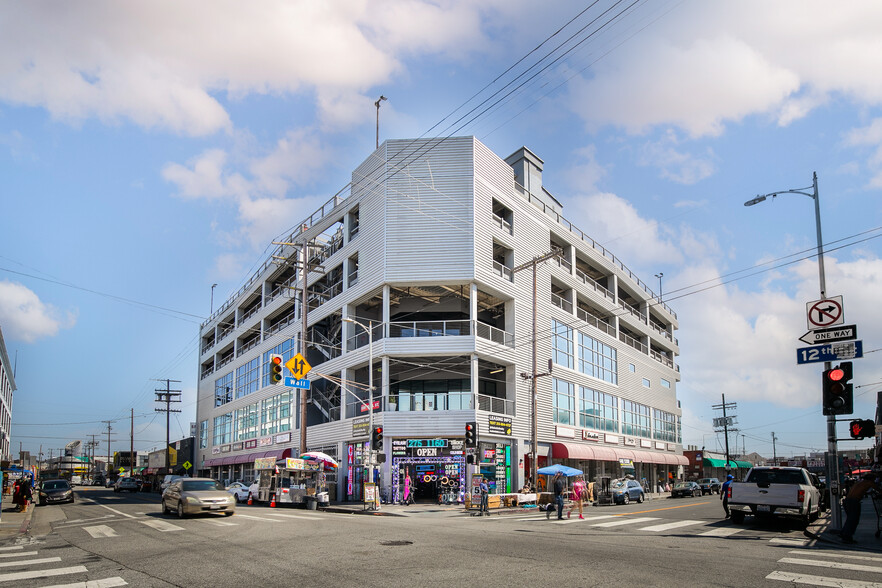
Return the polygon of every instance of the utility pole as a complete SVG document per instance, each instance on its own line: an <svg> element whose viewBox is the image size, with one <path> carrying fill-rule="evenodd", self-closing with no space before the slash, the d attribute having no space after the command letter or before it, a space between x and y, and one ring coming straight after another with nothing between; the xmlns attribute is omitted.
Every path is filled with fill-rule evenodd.
<svg viewBox="0 0 882 588"><path fill-rule="evenodd" d="M111 441L110 436L112 427L111 426L111 420L103 421L107 426L107 446L108 450L107 455L107 462L106 466L107 470L107 477L110 478L111 474L111 447L110 443Z"/></svg>
<svg viewBox="0 0 882 588"><path fill-rule="evenodd" d="M522 373L521 377L525 380L531 380L531 403L532 411L531 426L530 477L534 488L537 483L538 431L537 408L537 378L551 374L552 362L549 358L549 369L547 373L538 373L537 361L537 264L561 255L561 251L555 250L536 257L512 269L512 275L527 268L532 268L532 370L530 374Z"/></svg>
<svg viewBox="0 0 882 588"><path fill-rule="evenodd" d="M773 446L773 465L777 465L776 450L776 442L777 438L774 431L771 434Z"/></svg>
<svg viewBox="0 0 882 588"><path fill-rule="evenodd" d="M169 408L172 403L180 403L181 390L170 390L170 383L173 381L180 384L180 381L166 379L166 390L155 389L156 396L155 401L165 403L165 408L155 408L156 412L166 412L166 434L165 457L166 474L171 474L170 457L170 415L172 412L179 413L182 411Z"/></svg>
<svg viewBox="0 0 882 588"><path fill-rule="evenodd" d="M131 424L130 447L130 475L133 476L134 474L134 423L133 407L131 410Z"/></svg>
<svg viewBox="0 0 882 588"><path fill-rule="evenodd" d="M737 403L726 403L724 394L722 394L722 403L711 407L716 410L722 410L722 418L714 418L714 426L718 431L721 427L724 433L725 443L726 468L727 474L730 469L730 460L729 441L728 437L729 427L735 424L736 415L727 416L727 410L736 410ZM736 451L737 449L737 436L736 438ZM738 430L733 428L734 433Z"/></svg>

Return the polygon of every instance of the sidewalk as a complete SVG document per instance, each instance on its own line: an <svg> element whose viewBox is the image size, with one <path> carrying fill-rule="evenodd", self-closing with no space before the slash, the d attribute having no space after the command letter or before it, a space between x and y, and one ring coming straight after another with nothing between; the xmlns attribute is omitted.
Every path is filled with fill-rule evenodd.
<svg viewBox="0 0 882 588"><path fill-rule="evenodd" d="M12 502L12 496L2 496L2 511L0 511L0 543L2 543L28 533L36 507L32 502L27 512L15 512L16 507Z"/></svg>
<svg viewBox="0 0 882 588"><path fill-rule="evenodd" d="M855 544L844 544L838 534L838 529L832 529L832 514L828 511L806 530L805 534L821 542L839 545L847 548L862 549L869 549L876 551L882 548L882 539L876 537L878 526L878 518L871 499L865 498L861 504L861 517L854 536ZM843 511L842 522L845 523L845 516Z"/></svg>

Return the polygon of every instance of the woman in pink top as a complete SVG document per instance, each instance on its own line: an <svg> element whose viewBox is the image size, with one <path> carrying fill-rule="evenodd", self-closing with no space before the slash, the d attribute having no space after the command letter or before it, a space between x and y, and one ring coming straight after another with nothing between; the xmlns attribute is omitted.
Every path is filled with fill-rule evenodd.
<svg viewBox="0 0 882 588"><path fill-rule="evenodd" d="M584 520L583 513L583 500L587 500L587 495L588 489L581 475L576 477L576 479L573 485L573 493L571 506L567 513L567 517L570 517L574 507L577 506L579 513L579 518Z"/></svg>

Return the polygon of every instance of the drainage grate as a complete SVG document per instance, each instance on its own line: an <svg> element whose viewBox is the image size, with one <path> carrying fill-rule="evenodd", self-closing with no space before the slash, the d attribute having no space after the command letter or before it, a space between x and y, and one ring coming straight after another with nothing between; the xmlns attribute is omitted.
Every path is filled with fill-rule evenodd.
<svg viewBox="0 0 882 588"><path fill-rule="evenodd" d="M413 543L412 541L404 540L395 540L391 541L384 541L380 542L381 545L388 546L401 546L412 545Z"/></svg>

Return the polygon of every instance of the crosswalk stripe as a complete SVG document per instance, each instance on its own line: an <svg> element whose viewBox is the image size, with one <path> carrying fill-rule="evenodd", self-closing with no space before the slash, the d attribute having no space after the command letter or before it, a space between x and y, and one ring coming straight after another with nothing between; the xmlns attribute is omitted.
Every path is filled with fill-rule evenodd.
<svg viewBox="0 0 882 588"><path fill-rule="evenodd" d="M646 531L657 532L664 531L681 527L690 526L702 523L704 521L692 520L681 520L668 523L660 524L639 529L641 531Z"/></svg>
<svg viewBox="0 0 882 588"><path fill-rule="evenodd" d="M183 531L184 528L173 524L163 520L145 520L139 522L161 532L179 531Z"/></svg>
<svg viewBox="0 0 882 588"><path fill-rule="evenodd" d="M601 523L588 523L594 527L607 528L626 525L658 520L658 517L641 517L633 518L619 517L619 520Z"/></svg>
<svg viewBox="0 0 882 588"><path fill-rule="evenodd" d="M86 566L74 566L66 568L58 568L43 570L17 572L0 574L0 582L14 581L21 580L48 577L62 575L88 572Z"/></svg>
<svg viewBox="0 0 882 588"><path fill-rule="evenodd" d="M24 546L11 546L7 547L0 547L0 551L5 551L22 550Z"/></svg>
<svg viewBox="0 0 882 588"><path fill-rule="evenodd" d="M766 576L766 579L783 581L793 583L808 584L818 586L824 586L842 588L878 588L880 584L873 582L809 575L778 571L775 571Z"/></svg>
<svg viewBox="0 0 882 588"><path fill-rule="evenodd" d="M783 563L831 568L845 570L871 572L882 573L882 567L843 563L841 562L813 560L812 559L792 558L785 557L779 560L779 563Z"/></svg>
<svg viewBox="0 0 882 588"><path fill-rule="evenodd" d="M792 546L807 546L812 542L809 540L790 539L782 538L774 538L769 540L769 543L773 545Z"/></svg>
<svg viewBox="0 0 882 588"><path fill-rule="evenodd" d="M113 577L98 580L94 580L65 584L58 584L51 586L43 587L46 588L113 588L127 585L126 581L120 577Z"/></svg>
<svg viewBox="0 0 882 588"><path fill-rule="evenodd" d="M873 561L882 563L882 556L871 556L865 555L861 552L846 552L838 550L818 550L814 551L810 550L796 550L788 552L790 553L808 556L834 557L838 558L862 560L867 561Z"/></svg>
<svg viewBox="0 0 882 588"><path fill-rule="evenodd" d="M321 520L325 517L318 516L298 515L283 513L266 513L270 516L299 519L310 520Z"/></svg>
<svg viewBox="0 0 882 588"><path fill-rule="evenodd" d="M260 517L253 516L251 515L237 514L236 517L241 518L264 521L265 522L271 522L275 523L278 522L282 522L277 520Z"/></svg>
<svg viewBox="0 0 882 588"><path fill-rule="evenodd" d="M237 523L225 521L226 520L204 519L197 519L201 522L206 524L210 524L216 526L237 526Z"/></svg>
<svg viewBox="0 0 882 588"><path fill-rule="evenodd" d="M22 557L25 556L34 556L39 553L35 551L33 552L24 552L8 553L4 553L0 554L0 558Z"/></svg>
<svg viewBox="0 0 882 588"><path fill-rule="evenodd" d="M716 537L725 537L733 535L744 531L746 529L739 527L718 527L705 532L699 534L699 536Z"/></svg>
<svg viewBox="0 0 882 588"><path fill-rule="evenodd" d="M82 527L92 538L113 537L118 537L117 533L110 527L106 525L95 525L97 526Z"/></svg>
<svg viewBox="0 0 882 588"><path fill-rule="evenodd" d="M0 563L0 567L7 567L20 566L40 564L45 563L49 563L61 561L61 557L52 557L48 558L43 558L28 560L12 562L4 562Z"/></svg>

